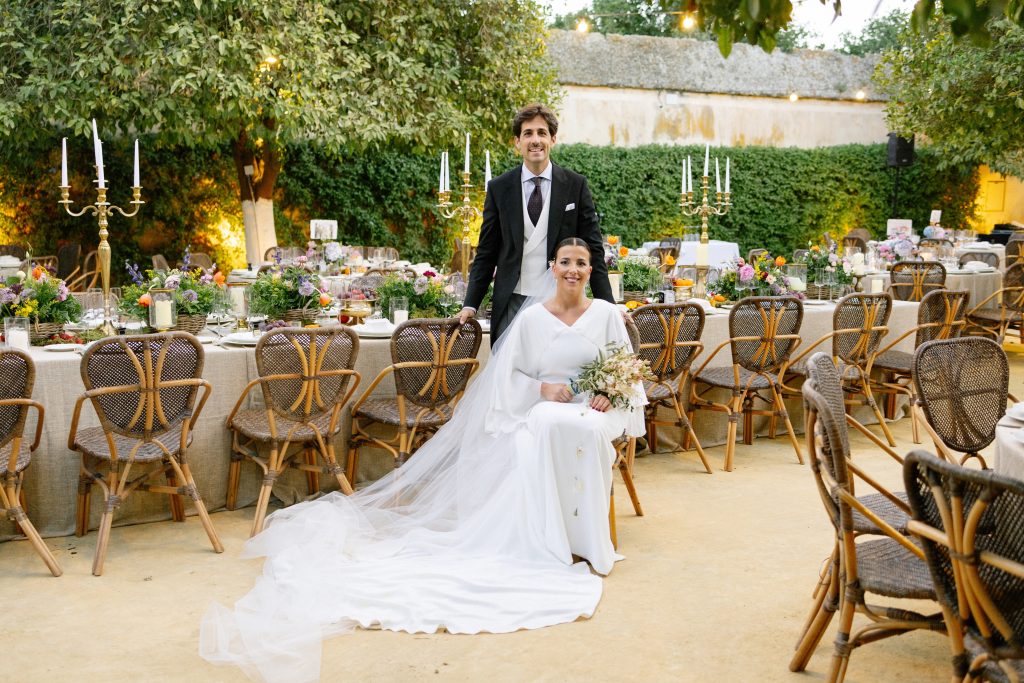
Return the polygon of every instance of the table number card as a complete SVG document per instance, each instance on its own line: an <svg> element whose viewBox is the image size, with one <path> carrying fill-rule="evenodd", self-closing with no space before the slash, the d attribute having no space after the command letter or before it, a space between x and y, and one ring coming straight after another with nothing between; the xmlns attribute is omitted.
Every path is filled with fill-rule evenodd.
<svg viewBox="0 0 1024 683"><path fill-rule="evenodd" d="M930 223L934 225L940 224L941 222L942 210L932 210L930 217Z"/></svg>
<svg viewBox="0 0 1024 683"><path fill-rule="evenodd" d="M904 235L909 236L912 231L912 219L888 219L887 224L887 236L891 237Z"/></svg>
<svg viewBox="0 0 1024 683"><path fill-rule="evenodd" d="M310 240L337 240L338 224L336 220L316 219L310 220Z"/></svg>

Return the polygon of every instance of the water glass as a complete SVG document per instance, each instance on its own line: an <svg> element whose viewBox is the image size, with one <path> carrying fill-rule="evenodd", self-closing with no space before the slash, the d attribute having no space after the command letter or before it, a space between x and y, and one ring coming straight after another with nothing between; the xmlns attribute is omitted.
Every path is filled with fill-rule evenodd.
<svg viewBox="0 0 1024 683"><path fill-rule="evenodd" d="M4 319L4 332L6 344L8 348L28 352L30 347L29 321L29 317L9 317Z"/></svg>
<svg viewBox="0 0 1024 683"><path fill-rule="evenodd" d="M104 303L103 290L99 288L89 288L86 293L83 301L84 315L85 320L93 320L102 319Z"/></svg>

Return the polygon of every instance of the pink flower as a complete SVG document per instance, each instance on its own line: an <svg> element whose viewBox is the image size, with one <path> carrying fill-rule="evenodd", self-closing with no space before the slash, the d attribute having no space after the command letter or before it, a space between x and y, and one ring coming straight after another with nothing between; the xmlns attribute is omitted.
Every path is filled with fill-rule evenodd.
<svg viewBox="0 0 1024 683"><path fill-rule="evenodd" d="M739 270L738 274L740 281L748 281L754 278L755 270L752 266L748 265L743 265Z"/></svg>

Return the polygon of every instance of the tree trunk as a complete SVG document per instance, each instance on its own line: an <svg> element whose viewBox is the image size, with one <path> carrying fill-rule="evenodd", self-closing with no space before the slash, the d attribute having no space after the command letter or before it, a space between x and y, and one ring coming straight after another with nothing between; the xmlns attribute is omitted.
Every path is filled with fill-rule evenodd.
<svg viewBox="0 0 1024 683"><path fill-rule="evenodd" d="M250 143L247 133L243 128L235 142L234 157L239 186L246 241L246 261L256 267L263 261L267 250L277 245L273 208L273 190L282 165L280 156L272 146L267 145L257 154ZM271 129L274 122L266 122Z"/></svg>

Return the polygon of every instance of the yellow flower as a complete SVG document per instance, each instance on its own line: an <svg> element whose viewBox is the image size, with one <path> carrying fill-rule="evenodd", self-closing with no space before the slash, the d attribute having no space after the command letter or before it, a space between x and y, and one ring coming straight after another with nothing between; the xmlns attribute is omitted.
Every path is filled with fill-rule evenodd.
<svg viewBox="0 0 1024 683"><path fill-rule="evenodd" d="M812 246L811 246L810 250L813 251L817 252L820 251L820 247L816 245Z"/></svg>
<svg viewBox="0 0 1024 683"><path fill-rule="evenodd" d="M675 259L671 254L666 254L664 261L665 265L667 265L672 266L676 264L676 260Z"/></svg>

